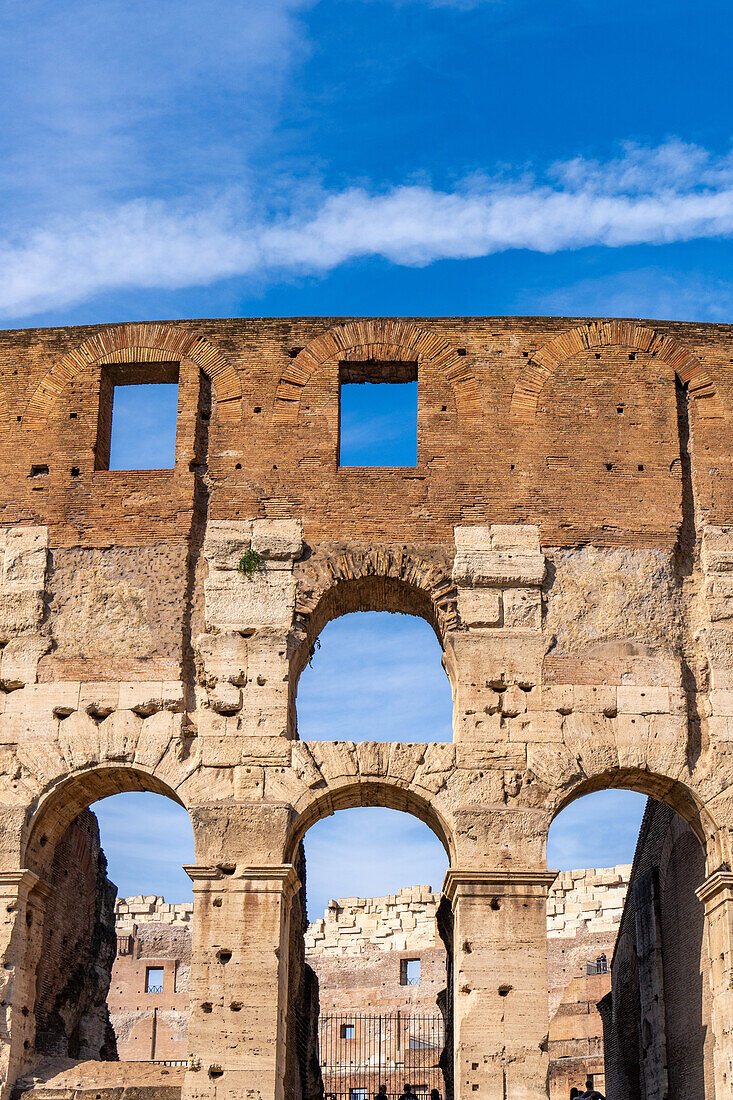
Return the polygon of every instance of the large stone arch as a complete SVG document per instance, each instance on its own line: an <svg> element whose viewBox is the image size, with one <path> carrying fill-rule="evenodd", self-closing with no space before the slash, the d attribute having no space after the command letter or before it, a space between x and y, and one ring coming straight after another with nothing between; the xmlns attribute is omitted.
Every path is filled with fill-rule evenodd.
<svg viewBox="0 0 733 1100"><path fill-rule="evenodd" d="M341 810L362 807L380 807L408 813L422 821L435 833L453 863L456 852L455 830L448 812L437 795L455 762L452 744L417 745L403 743L341 742L332 745L327 743L299 744L294 759L295 767L308 786L293 803L293 820L285 852L285 861L290 862L309 828L318 821Z"/></svg>
<svg viewBox="0 0 733 1100"><path fill-rule="evenodd" d="M634 791L669 806L691 828L707 855L709 871L717 870L724 858L721 848L721 832L718 818L700 792L682 777L651 770L647 767L619 764L589 775L578 774L566 785L552 789L548 799L548 829L556 817L572 803L589 794L605 790L620 789Z"/></svg>
<svg viewBox="0 0 733 1100"><path fill-rule="evenodd" d="M626 321L610 320L583 324L559 334L532 355L515 384L511 404L511 422L518 426L531 426L536 416L539 396L544 386L561 364L578 353L592 348L621 346L642 351L669 365L694 399L700 416L713 419L722 418L723 413L714 381L693 353L673 338L642 324Z"/></svg>
<svg viewBox="0 0 733 1100"><path fill-rule="evenodd" d="M57 843L72 821L83 811L99 800L116 794L134 792L149 792L163 796L186 808L184 802L171 785L150 770L135 764L108 761L96 764L60 778L38 801L28 823L24 865L37 873L42 873L44 866L49 860Z"/></svg>
<svg viewBox="0 0 733 1100"><path fill-rule="evenodd" d="M330 361L367 362L373 360L427 364L442 371L454 391L459 416L463 419L480 417L482 412L480 386L469 358L459 353L457 348L443 336L428 331L408 321L382 318L360 320L332 327L303 348L280 376L276 392L273 416L274 421L285 424L298 423L302 392L315 371Z"/></svg>
<svg viewBox="0 0 733 1100"><path fill-rule="evenodd" d="M296 682L308 658L316 639L328 622L342 615L357 611L389 611L417 615L425 619L433 629L440 643L444 648L446 632L458 626L457 591L449 573L438 566L402 551L388 550L373 550L361 552L346 552L315 562L299 578L296 600L296 623L303 638L294 657L294 678Z"/></svg>
<svg viewBox="0 0 733 1100"><path fill-rule="evenodd" d="M236 422L241 417L241 386L238 373L217 347L204 337L183 328L175 328L158 323L121 324L100 331L60 358L38 384L29 401L23 419L25 426L39 429L43 427L62 393L81 369L117 363L149 363L188 359L194 362L215 385L217 398L217 414L222 420Z"/></svg>

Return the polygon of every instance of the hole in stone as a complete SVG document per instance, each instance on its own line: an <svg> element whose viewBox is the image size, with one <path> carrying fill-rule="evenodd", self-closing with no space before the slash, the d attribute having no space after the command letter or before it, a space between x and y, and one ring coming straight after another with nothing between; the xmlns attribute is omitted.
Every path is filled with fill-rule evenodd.
<svg viewBox="0 0 733 1100"><path fill-rule="evenodd" d="M638 471L644 471L644 466L643 464L639 464L637 467Z"/></svg>
<svg viewBox="0 0 733 1100"><path fill-rule="evenodd" d="M255 406L253 410L255 414L257 414L261 413L262 409L263 408L259 406Z"/></svg>
<svg viewBox="0 0 733 1100"><path fill-rule="evenodd" d="M241 463L237 463L235 466L235 469L240 470L242 469L242 465Z"/></svg>
<svg viewBox="0 0 733 1100"><path fill-rule="evenodd" d="M44 464L39 464L37 465L32 465L29 476L33 478L38 477L46 477L49 473L49 466Z"/></svg>
<svg viewBox="0 0 733 1100"><path fill-rule="evenodd" d="M466 356L467 354L467 349L463 348L458 348L457 351L457 355L462 356Z"/></svg>
<svg viewBox="0 0 733 1100"><path fill-rule="evenodd" d="M606 470L608 471L612 471L613 469L613 464L611 463L606 463Z"/></svg>
<svg viewBox="0 0 733 1100"><path fill-rule="evenodd" d="M80 474L80 468L75 466L74 465L71 469L71 476L75 478L79 476Z"/></svg>
<svg viewBox="0 0 733 1100"><path fill-rule="evenodd" d="M446 412L447 411L447 407L448 406L444 405L440 407L442 412Z"/></svg>
<svg viewBox="0 0 733 1100"><path fill-rule="evenodd" d="M498 898L492 898L490 904L490 908L494 911L500 910L500 903Z"/></svg>
<svg viewBox="0 0 733 1100"><path fill-rule="evenodd" d="M223 1070L220 1066L216 1065L209 1066L209 1074L210 1078L220 1078L223 1074Z"/></svg>
<svg viewBox="0 0 733 1100"><path fill-rule="evenodd" d="M635 352L631 352L628 357L630 361L632 361L636 360L636 354Z"/></svg>
<svg viewBox="0 0 733 1100"><path fill-rule="evenodd" d="M48 838L46 835L42 835L40 839L40 843L39 841L41 847L45 847L48 842Z"/></svg>
<svg viewBox="0 0 733 1100"><path fill-rule="evenodd" d="M211 1013L213 1009L212 1002L202 1002L201 1007L202 1011L207 1014Z"/></svg>
<svg viewBox="0 0 733 1100"><path fill-rule="evenodd" d="M222 905L222 898L218 897L214 898L212 903L214 907L221 907Z"/></svg>
<svg viewBox="0 0 733 1100"><path fill-rule="evenodd" d="M624 407L622 406L617 406L617 413L619 414L623 414L624 410Z"/></svg>
<svg viewBox="0 0 733 1100"><path fill-rule="evenodd" d="M288 350L288 354L290 358L296 358L297 356L303 349L302 347L294 347Z"/></svg>
<svg viewBox="0 0 733 1100"><path fill-rule="evenodd" d="M499 987L498 993L499 991L499 996L504 997L508 996L511 991L513 987L510 985L503 985Z"/></svg>
<svg viewBox="0 0 733 1100"><path fill-rule="evenodd" d="M243 1006L242 1002L235 1001L230 1004L230 1010L234 1012L238 1012L242 1010Z"/></svg>
<svg viewBox="0 0 733 1100"><path fill-rule="evenodd" d="M217 957L222 964L226 964L231 960L232 956L232 952L228 950L221 950L217 953Z"/></svg>
<svg viewBox="0 0 733 1100"><path fill-rule="evenodd" d="M70 419L74 420L78 418L78 414L76 412L72 412L68 415Z"/></svg>
<svg viewBox="0 0 733 1100"><path fill-rule="evenodd" d="M236 864L219 864L218 868L222 874L229 876L234 875L236 868Z"/></svg>

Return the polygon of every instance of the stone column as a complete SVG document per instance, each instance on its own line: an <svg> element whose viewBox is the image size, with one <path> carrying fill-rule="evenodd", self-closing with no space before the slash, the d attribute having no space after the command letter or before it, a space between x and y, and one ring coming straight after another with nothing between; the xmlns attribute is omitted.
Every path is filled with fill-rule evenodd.
<svg viewBox="0 0 733 1100"><path fill-rule="evenodd" d="M469 1100L477 1092L483 1100L546 1100L548 1093L548 990L546 928L546 904L548 890L558 872L539 870L474 870L448 869L443 889L454 910L454 1044L455 1100Z"/></svg>
<svg viewBox="0 0 733 1100"><path fill-rule="evenodd" d="M189 1066L182 1095L188 1100L248 1097L254 1100L284 1100L286 1024L288 991L289 921L291 899L299 884L292 865L229 868L225 864L218 867L193 866L185 867L194 884L194 901L189 1035Z"/></svg>
<svg viewBox="0 0 733 1100"><path fill-rule="evenodd" d="M44 910L51 889L31 870L0 871L0 936L2 959L0 974L0 1079L3 1083L0 1100L9 1096L18 1076L35 1052L35 1020L36 966L41 949Z"/></svg>
<svg viewBox="0 0 733 1100"><path fill-rule="evenodd" d="M713 1056L715 1084L715 1096L720 1100L729 1097L733 1091L733 872L726 869L720 869L709 876L697 891L697 895L705 906L707 939L710 958L710 978L712 997L712 1025L714 1036Z"/></svg>

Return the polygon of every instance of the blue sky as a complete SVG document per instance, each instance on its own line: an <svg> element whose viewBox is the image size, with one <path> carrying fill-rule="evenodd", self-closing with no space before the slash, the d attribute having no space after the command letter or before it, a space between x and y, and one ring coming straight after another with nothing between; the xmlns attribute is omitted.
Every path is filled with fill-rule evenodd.
<svg viewBox="0 0 733 1100"><path fill-rule="evenodd" d="M161 0L71 0L64 4L30 0L0 5L0 319L7 326L215 315L322 314L619 313L725 320L729 319L733 182L729 105L733 16L729 0L437 0Z"/></svg>
<svg viewBox="0 0 733 1100"><path fill-rule="evenodd" d="M610 315L729 321L733 312L733 165L730 112L733 15L729 0L303 0L124 0L27 0L23 3L0 3L0 326L17 327L211 316L396 314L401 315L529 314ZM337 645L357 655L343 677L356 687L347 708L329 678L329 635L302 685L302 728L393 728L442 730L441 675L402 672L410 649L404 637L387 645L400 676L389 706L369 688L381 660L368 626L351 638L344 624ZM617 812L598 824L597 813L573 807L563 815L555 866L608 863L631 856L633 797L614 792L600 798ZM107 803L101 815L113 873L127 892L161 874L160 818L137 808L135 821L110 817ZM315 828L309 844L315 882L317 860L344 877L369 858L333 861L333 836L318 850ZM156 465L130 431L118 464ZM379 413L379 445L396 445L394 419ZM162 890L180 894L178 882L161 876ZM356 714L356 696L377 714ZM358 443L358 424L344 427Z"/></svg>

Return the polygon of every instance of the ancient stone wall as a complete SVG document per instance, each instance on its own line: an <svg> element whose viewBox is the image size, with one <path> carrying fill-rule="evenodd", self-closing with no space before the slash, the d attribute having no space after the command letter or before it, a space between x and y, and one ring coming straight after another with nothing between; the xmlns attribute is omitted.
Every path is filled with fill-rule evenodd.
<svg viewBox="0 0 733 1100"><path fill-rule="evenodd" d="M733 774L733 455L733 328L713 325L552 318L306 319L182 321L0 333L0 468L3 474L0 580L0 854L2 865L0 1074L6 1093L37 1057L35 995L55 848L70 822L98 798L122 790L151 790L178 800L191 814L196 846L186 1100L232 1100L255 1088L264 1100L283 1100L289 1052L291 915L297 916L296 852L308 828L322 816L353 806L381 805L413 813L435 830L451 859L443 891L451 912L455 1100L479 1093L547 1098L548 1067L546 896L554 875L545 860L548 825L565 804L594 789L629 786L673 806L705 846L707 879L699 891L716 966L710 969L714 1077L719 1096L728 1096L733 1075ZM321 630L334 616L363 609L421 614L436 630L453 693L453 743L300 742L297 724L297 683ZM378 381L385 373L418 376L417 461L412 468L346 468L339 464L339 386L356 375ZM107 451L114 385L178 378L176 460L171 471L109 471ZM248 550L258 567L250 574L238 569Z"/></svg>
<svg viewBox="0 0 733 1100"><path fill-rule="evenodd" d="M706 947L703 912L695 892L704 882L704 856L699 842L687 825L668 807L650 799L642 824L621 925L612 963L612 989L602 1002L607 1071L606 1086L608 1100L660 1100L664 1097L693 1096L706 1100L715 1095L710 1014L709 954Z"/></svg>
<svg viewBox="0 0 733 1100"><path fill-rule="evenodd" d="M38 1053L47 1058L116 1059L117 1050L106 1004L116 944L114 913L116 887L107 878L105 856L101 849L97 821L92 813L85 811L69 825L56 847L48 879L50 893L43 933L43 946L36 975L36 994L35 1009Z"/></svg>

